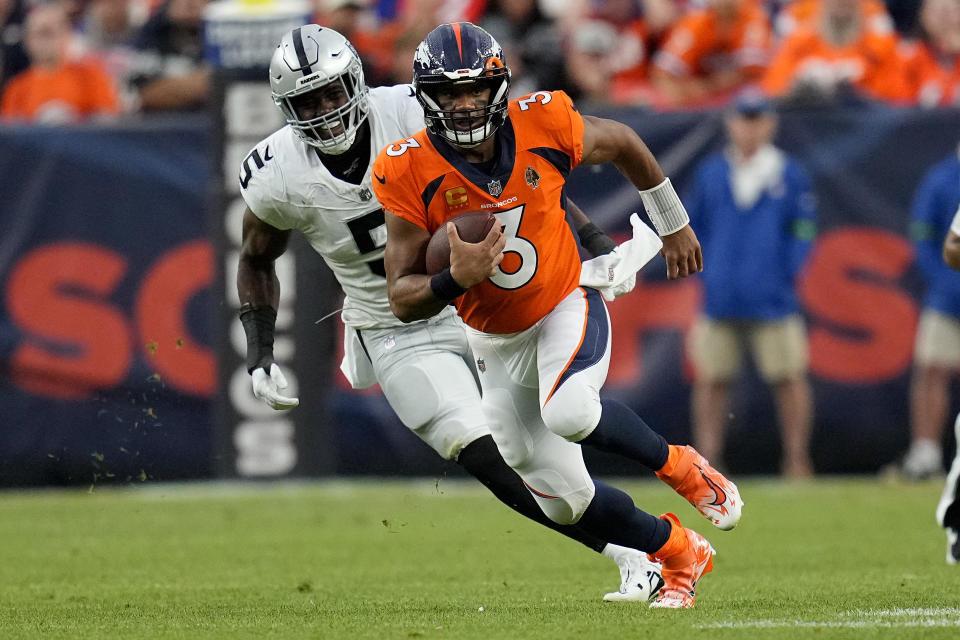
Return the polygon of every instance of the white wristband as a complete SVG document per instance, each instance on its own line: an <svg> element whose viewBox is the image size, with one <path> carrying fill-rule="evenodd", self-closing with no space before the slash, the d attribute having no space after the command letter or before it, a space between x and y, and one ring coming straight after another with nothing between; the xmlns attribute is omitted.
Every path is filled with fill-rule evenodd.
<svg viewBox="0 0 960 640"><path fill-rule="evenodd" d="M689 223L689 217L684 207L672 185L668 177L663 182L652 188L639 191L644 208L659 236L665 236L677 232Z"/></svg>

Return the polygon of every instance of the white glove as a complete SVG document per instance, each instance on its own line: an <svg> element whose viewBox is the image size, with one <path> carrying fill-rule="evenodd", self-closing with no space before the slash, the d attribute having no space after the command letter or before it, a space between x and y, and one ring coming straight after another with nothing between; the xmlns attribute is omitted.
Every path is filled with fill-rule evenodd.
<svg viewBox="0 0 960 640"><path fill-rule="evenodd" d="M657 234L640 220L635 212L629 219L633 230L633 237L615 248L612 252L583 262L581 270L580 285L597 289L608 302L633 290L636 282L636 273L660 251L662 242Z"/></svg>
<svg viewBox="0 0 960 640"><path fill-rule="evenodd" d="M253 391L254 395L272 408L278 410L290 409L299 405L299 399L295 397L288 397L280 394L278 390L285 389L288 385L286 378L277 364L272 362L269 377L263 367L257 367L251 374Z"/></svg>

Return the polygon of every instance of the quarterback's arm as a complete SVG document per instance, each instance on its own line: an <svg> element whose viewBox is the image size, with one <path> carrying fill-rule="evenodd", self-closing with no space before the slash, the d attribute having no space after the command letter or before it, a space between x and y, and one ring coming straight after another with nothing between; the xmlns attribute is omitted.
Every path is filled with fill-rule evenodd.
<svg viewBox="0 0 960 640"><path fill-rule="evenodd" d="M950 229L945 239L943 246L943 258L947 265L956 270L960 270L960 234Z"/></svg>
<svg viewBox="0 0 960 640"><path fill-rule="evenodd" d="M584 126L582 164L594 164L611 163L640 190L643 203L663 242L662 254L666 261L668 278L674 280L703 270L703 260L700 244L688 222L685 211L668 179L664 175L656 159L633 129L617 121L589 116L583 116ZM683 226L677 227L678 219Z"/></svg>
<svg viewBox="0 0 960 640"><path fill-rule="evenodd" d="M247 333L248 343L247 365L250 372L259 367L268 371L273 361L273 334L280 293L279 281L275 271L275 262L286 250L290 232L278 229L260 220L248 207L244 214L242 226L242 242L237 271L237 289L241 307L241 320Z"/></svg>
<svg viewBox="0 0 960 640"><path fill-rule="evenodd" d="M502 250L505 240L498 224L494 225L483 242L474 244L461 241L453 224L446 225L450 248L450 267L433 276L425 274L425 252L431 236L426 230L384 209L388 241L384 255L388 294L391 310L403 323L433 317L454 299L493 274L502 259Z"/></svg>

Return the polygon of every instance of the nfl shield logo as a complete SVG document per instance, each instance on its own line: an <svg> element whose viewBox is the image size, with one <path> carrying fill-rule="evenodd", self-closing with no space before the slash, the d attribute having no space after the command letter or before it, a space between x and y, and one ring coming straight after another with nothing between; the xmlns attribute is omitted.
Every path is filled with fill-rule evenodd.
<svg viewBox="0 0 960 640"><path fill-rule="evenodd" d="M488 183L487 187L487 191L494 197L498 197L502 192L502 186L500 180L493 180Z"/></svg>
<svg viewBox="0 0 960 640"><path fill-rule="evenodd" d="M373 195L369 188L363 187L359 193L359 198L363 201L368 201L372 199Z"/></svg>
<svg viewBox="0 0 960 640"><path fill-rule="evenodd" d="M537 189L540 180L540 176L536 170L532 167L528 166L525 171L525 180L528 185L533 189Z"/></svg>
<svg viewBox="0 0 960 640"><path fill-rule="evenodd" d="M483 359L478 359L477 362L477 367L479 371L480 372L482 373L486 371L485 362Z"/></svg>

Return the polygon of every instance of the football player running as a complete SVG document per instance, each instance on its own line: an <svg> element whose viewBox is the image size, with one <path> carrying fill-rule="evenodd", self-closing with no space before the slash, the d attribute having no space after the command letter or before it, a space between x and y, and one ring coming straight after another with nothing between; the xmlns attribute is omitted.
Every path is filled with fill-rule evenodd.
<svg viewBox="0 0 960 640"><path fill-rule="evenodd" d="M441 456L456 461L510 508L615 560L621 572L621 587L604 599L648 601L661 587L659 565L637 550L610 544L575 525L559 525L545 516L514 471L504 461L493 440L480 403L480 395L462 323L451 306L422 321L404 325L390 312L382 257L386 240L383 211L372 190L372 163L381 147L424 128L424 115L410 84L367 89L357 52L340 33L317 25L306 25L283 35L269 68L272 96L288 123L255 146L263 165L241 172L240 181L246 205L237 277L241 320L248 340L247 361L255 395L276 410L287 409L298 405L298 399L282 394L287 382L273 356L273 337L280 292L274 262L285 252L292 229L301 232L334 273L346 295L341 317L346 327L342 370L356 389L379 383L388 401L403 423ZM574 223L585 232L585 245L606 254L615 245L579 212Z"/></svg>
<svg viewBox="0 0 960 640"><path fill-rule="evenodd" d="M414 58L414 88L426 115L427 129L384 148L374 164L375 192L385 211L388 236L385 259L390 306L400 319L411 323L434 317L455 301L478 365L483 400L494 439L507 463L516 470L551 521L574 525L602 539L647 552L662 562L663 589L651 606L669 608L693 607L697 580L712 569L713 548L703 536L682 526L672 513L657 518L637 508L628 494L592 479L584 464L580 443L627 456L650 468L720 529L732 529L739 521L742 503L736 486L715 470L691 447L670 445L625 405L599 395L610 360L610 321L600 291L581 285L583 272L574 239L564 221L566 176L579 164L611 163L640 190L641 199L660 236L669 279L682 277L702 270L702 252L681 202L651 153L633 130L619 122L579 115L565 93L541 91L509 101L510 72L499 45L486 31L470 23L441 24L419 45ZM501 222L478 244L460 242L455 226L446 223L460 208L493 210ZM432 276L425 273L423 251L433 232L444 226L451 245L451 267ZM636 224L634 240L643 240Z"/></svg>

